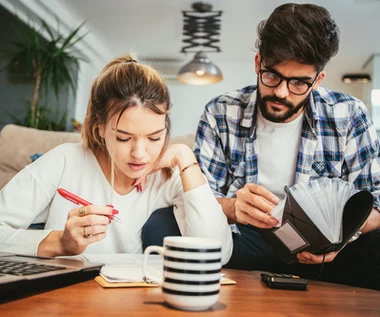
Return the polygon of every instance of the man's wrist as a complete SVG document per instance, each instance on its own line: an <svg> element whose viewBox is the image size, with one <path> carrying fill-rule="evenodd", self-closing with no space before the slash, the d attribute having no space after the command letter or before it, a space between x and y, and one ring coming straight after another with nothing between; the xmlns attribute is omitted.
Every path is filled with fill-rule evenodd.
<svg viewBox="0 0 380 317"><path fill-rule="evenodd" d="M363 231L359 230L348 240L348 243L351 243L358 239L362 234L362 232Z"/></svg>
<svg viewBox="0 0 380 317"><path fill-rule="evenodd" d="M222 207L223 211L225 214L228 220L228 223L231 224L237 223L235 210L235 206L236 198L217 198L218 201Z"/></svg>
<svg viewBox="0 0 380 317"><path fill-rule="evenodd" d="M363 235L364 234L380 228L380 214L376 208L374 207L371 212L369 216L364 224L360 229Z"/></svg>

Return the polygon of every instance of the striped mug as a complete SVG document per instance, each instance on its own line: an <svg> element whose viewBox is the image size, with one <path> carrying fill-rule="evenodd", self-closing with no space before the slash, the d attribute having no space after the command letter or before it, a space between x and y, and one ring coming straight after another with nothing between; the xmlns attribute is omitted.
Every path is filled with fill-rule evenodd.
<svg viewBox="0 0 380 317"><path fill-rule="evenodd" d="M153 281L161 286L165 300L169 305L180 310L197 311L206 310L216 303L219 297L220 282L221 276L221 243L219 240L193 237L169 236L164 238L164 242L163 247L157 246L150 246L146 248L144 253L143 270L146 279ZM149 272L147 261L149 256L147 255L155 251L163 257L163 276L159 277Z"/></svg>

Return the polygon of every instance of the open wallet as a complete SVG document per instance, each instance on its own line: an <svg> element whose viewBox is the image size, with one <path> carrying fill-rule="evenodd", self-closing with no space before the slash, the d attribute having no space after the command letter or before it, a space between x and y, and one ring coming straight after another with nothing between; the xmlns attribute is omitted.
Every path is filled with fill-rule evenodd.
<svg viewBox="0 0 380 317"><path fill-rule="evenodd" d="M314 254L324 254L342 249L359 230L369 216L373 206L373 197L371 193L365 190L347 194L348 200L337 196L342 195L342 191L339 186L347 184L340 183L346 181L340 180L333 183L336 189L335 193L329 188L324 188L318 184L318 189L311 195L308 193L315 184L304 186L295 190L291 190L294 185L289 188L285 186L286 196L283 210L281 226L269 229L258 229L262 236L273 249L275 253L287 263L291 263L297 261L296 254L303 251L307 251ZM334 217L333 221L329 222L330 215ZM335 202L341 200L341 206ZM327 212L327 216L322 214ZM342 210L333 210L339 208Z"/></svg>

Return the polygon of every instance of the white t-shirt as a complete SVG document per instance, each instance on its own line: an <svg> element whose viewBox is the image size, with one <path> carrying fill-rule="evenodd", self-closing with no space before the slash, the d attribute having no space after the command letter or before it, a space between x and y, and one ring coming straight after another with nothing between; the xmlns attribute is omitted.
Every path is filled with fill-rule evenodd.
<svg viewBox="0 0 380 317"><path fill-rule="evenodd" d="M90 202L97 205L113 205L119 212L118 216L123 222L112 221L108 228L105 239L89 245L84 253L142 253L141 230L144 224L153 211L159 208L175 205L174 213L182 235L214 238L222 241L222 262L226 263L230 257L232 250L232 238L226 217L207 183L183 194L182 184L177 168L169 180L165 181L161 172L156 173L148 176L147 186L143 193L139 193L135 190L125 195L120 195L114 192L102 171L94 154L89 150L84 150L81 143L67 143L59 146L48 152L18 173L0 192L0 251L6 251L32 255L36 255L39 243L53 230L63 230L66 222L69 211L78 206L60 196L56 190L61 187ZM46 222L45 230L25 230L33 223Z"/></svg>
<svg viewBox="0 0 380 317"><path fill-rule="evenodd" d="M276 195L281 199L285 197L284 186L290 186L294 184L298 150L300 145L302 125L304 113L300 115L293 121L285 123L276 123L268 120L263 117L260 110L257 114L257 127L256 134L257 138L256 142L258 157L258 183Z"/></svg>

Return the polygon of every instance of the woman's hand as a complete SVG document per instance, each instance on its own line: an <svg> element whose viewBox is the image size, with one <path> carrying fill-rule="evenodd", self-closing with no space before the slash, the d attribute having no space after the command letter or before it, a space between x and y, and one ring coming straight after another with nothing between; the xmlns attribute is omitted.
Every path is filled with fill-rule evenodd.
<svg viewBox="0 0 380 317"><path fill-rule="evenodd" d="M157 160L152 170L147 174L137 178L133 184L136 186L141 183L148 174L154 173L164 168L169 168L177 166L180 172L184 193L190 190L200 186L206 183L206 182L200 169L197 165L197 161L193 152L190 147L184 144L170 144ZM187 167L186 171L183 173L181 172ZM193 166L195 168L188 168ZM192 171L190 174L190 170Z"/></svg>
<svg viewBox="0 0 380 317"><path fill-rule="evenodd" d="M178 166L180 170L184 167L196 161L194 154L190 147L184 144L170 144L162 154L157 161L154 168L156 171L161 169L165 167L173 167Z"/></svg>
<svg viewBox="0 0 380 317"><path fill-rule="evenodd" d="M102 206L90 205L90 206L75 208L70 211L63 231L54 231L45 238L40 244L38 248L38 255L43 256L77 255L83 253L89 244L99 241L105 238L108 226L114 215L118 213L118 211L108 206Z"/></svg>
<svg viewBox="0 0 380 317"><path fill-rule="evenodd" d="M278 224L278 220L269 214L273 208L280 201L279 198L262 186L255 184L246 184L243 188L237 191L237 197L235 203L235 217L237 222L244 224L249 224L261 228L271 228Z"/></svg>
<svg viewBox="0 0 380 317"><path fill-rule="evenodd" d="M140 177L136 179L133 185L137 187L138 191L142 192L145 188L146 182L146 176L155 173L165 167L171 168L177 166L178 166L180 170L189 164L196 161L195 157L191 149L187 145L183 144L170 144L167 148L161 155L158 159L154 165L153 169L148 172L147 174Z"/></svg>

